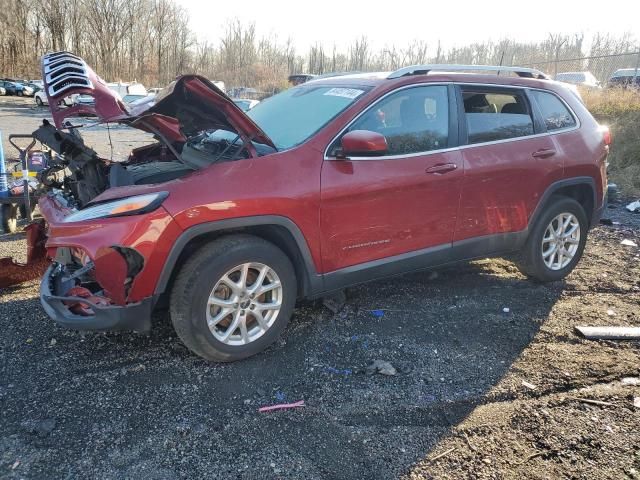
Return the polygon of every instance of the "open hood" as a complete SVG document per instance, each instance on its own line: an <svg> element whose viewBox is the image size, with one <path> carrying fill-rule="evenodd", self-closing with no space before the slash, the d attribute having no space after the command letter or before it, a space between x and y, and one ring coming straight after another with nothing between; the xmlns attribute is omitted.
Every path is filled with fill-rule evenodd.
<svg viewBox="0 0 640 480"><path fill-rule="evenodd" d="M184 141L188 136L204 130L213 129L223 129L236 132L246 143L253 141L267 145L275 149L273 142L228 96L207 79L198 75L185 75L178 78L159 93L154 102L146 102L137 106L127 107L116 92L108 88L107 84L80 58L68 52L47 53L42 59L43 79L48 102L56 127L63 128L65 119L81 115L95 115L101 122L118 122L127 124L155 134L160 134L170 141ZM78 104L68 107L64 105L63 98L77 94L91 95L94 99L93 104Z"/></svg>

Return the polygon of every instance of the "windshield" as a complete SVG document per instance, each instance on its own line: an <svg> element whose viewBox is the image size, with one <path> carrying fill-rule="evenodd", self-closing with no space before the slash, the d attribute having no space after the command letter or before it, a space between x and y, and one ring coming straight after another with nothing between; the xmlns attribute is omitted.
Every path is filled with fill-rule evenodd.
<svg viewBox="0 0 640 480"><path fill-rule="evenodd" d="M247 112L248 116L270 137L278 150L285 150L293 147L305 141L326 124L350 105L366 91L367 87L348 88L324 86L304 85L289 89L260 103Z"/></svg>

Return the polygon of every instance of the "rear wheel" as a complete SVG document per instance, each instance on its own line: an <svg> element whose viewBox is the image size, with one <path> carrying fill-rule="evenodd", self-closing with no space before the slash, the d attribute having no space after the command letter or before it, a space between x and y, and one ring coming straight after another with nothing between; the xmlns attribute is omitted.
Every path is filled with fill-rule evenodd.
<svg viewBox="0 0 640 480"><path fill-rule="evenodd" d="M22 96L24 95L22 90L18 90L17 92L17 96L23 97Z"/></svg>
<svg viewBox="0 0 640 480"><path fill-rule="evenodd" d="M2 204L0 210L1 215L2 227L5 233L15 233L17 230L17 226L18 206L11 204Z"/></svg>
<svg viewBox="0 0 640 480"><path fill-rule="evenodd" d="M40 96L36 96L35 99L37 106L41 107L43 106L43 102Z"/></svg>
<svg viewBox="0 0 640 480"><path fill-rule="evenodd" d="M519 261L519 268L524 273L542 282L555 281L566 277L575 267L582 255L586 242L588 226L588 220L583 208L576 200L566 197L555 196L550 199L548 206L533 227Z"/></svg>
<svg viewBox="0 0 640 480"><path fill-rule="evenodd" d="M192 255L182 268L176 279L171 295L170 308L172 322L179 337L190 350L208 360L228 362L242 359L258 353L274 342L287 325L295 304L297 289L294 269L288 257L274 245L260 238L249 235L235 235L221 238L202 247Z"/></svg>

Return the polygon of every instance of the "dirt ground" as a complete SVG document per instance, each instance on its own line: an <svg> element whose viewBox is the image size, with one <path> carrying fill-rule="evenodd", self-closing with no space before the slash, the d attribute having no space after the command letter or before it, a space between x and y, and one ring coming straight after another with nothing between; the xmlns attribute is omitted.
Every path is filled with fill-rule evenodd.
<svg viewBox="0 0 640 480"><path fill-rule="evenodd" d="M0 478L133 478L156 479L191 478L320 479L640 479L640 408L634 407L634 397L640 397L640 343L583 340L573 332L576 325L640 325L640 249L619 244L625 238L640 244L640 217L617 204L606 213L616 224L592 229L583 260L565 281L543 285L526 280L511 262L502 259L482 260L438 271L413 274L349 289L346 307L336 315L317 302L299 305L283 337L263 354L234 364L210 364L191 354L176 337L166 313L157 313L150 336L125 333L85 333L63 330L47 318L38 302L38 281L0 291ZM0 128L3 134L28 132L47 111L0 99ZM0 255L24 255L24 234L0 235ZM364 368L374 360L390 361L397 370L396 376L368 375ZM305 400L304 408L259 414L259 406ZM127 137L113 146L121 154L140 140Z"/></svg>

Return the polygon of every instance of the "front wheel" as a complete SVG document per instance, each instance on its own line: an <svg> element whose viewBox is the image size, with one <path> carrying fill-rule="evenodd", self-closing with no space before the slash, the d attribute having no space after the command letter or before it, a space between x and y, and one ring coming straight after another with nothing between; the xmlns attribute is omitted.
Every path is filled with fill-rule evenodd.
<svg viewBox="0 0 640 480"><path fill-rule="evenodd" d="M557 281L567 276L575 267L582 255L586 242L588 227L588 221L584 209L576 200L567 197L553 196L531 231L519 262L519 267L522 272L542 282Z"/></svg>
<svg viewBox="0 0 640 480"><path fill-rule="evenodd" d="M24 94L22 90L18 90L20 91L17 91L17 96L22 97Z"/></svg>
<svg viewBox="0 0 640 480"><path fill-rule="evenodd" d="M224 237L205 245L195 252L180 270L171 293L170 312L173 325L178 335L186 346L195 353L208 360L227 362L243 359L258 353L274 342L286 326L293 311L297 293L297 287L294 269L288 257L274 245L260 238L245 234Z"/></svg>

